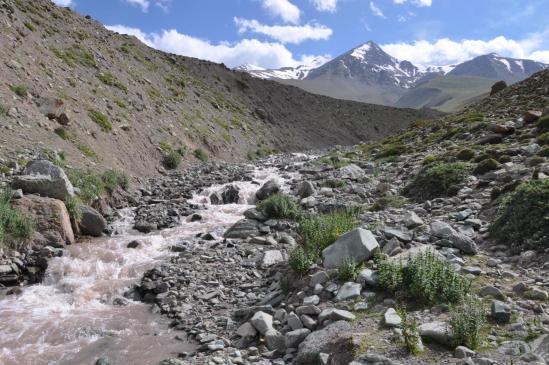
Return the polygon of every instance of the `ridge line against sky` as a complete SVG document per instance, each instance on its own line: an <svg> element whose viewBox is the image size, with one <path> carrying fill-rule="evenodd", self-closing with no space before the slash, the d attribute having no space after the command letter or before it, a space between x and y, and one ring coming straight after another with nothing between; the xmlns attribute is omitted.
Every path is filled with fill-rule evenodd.
<svg viewBox="0 0 549 365"><path fill-rule="evenodd" d="M246 63L268 68L277 68L324 62L371 39L378 43L386 52L400 60L407 60L419 66L458 64L477 56L494 52L507 57L531 59L549 64L549 18L542 15L549 13L549 1L543 0L516 1L510 0L235 0L53 0L58 6L69 6L82 14L89 14L104 24L110 30L135 36L151 47L172 53L214 61L233 67Z"/></svg>

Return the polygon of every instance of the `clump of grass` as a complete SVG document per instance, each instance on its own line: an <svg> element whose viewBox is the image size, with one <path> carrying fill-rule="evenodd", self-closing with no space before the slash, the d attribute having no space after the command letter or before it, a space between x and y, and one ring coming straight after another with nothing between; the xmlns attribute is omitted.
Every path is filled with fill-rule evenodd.
<svg viewBox="0 0 549 365"><path fill-rule="evenodd" d="M207 152L200 148L198 148L193 151L193 155L198 159L201 161L206 162L208 159L209 158Z"/></svg>
<svg viewBox="0 0 549 365"><path fill-rule="evenodd" d="M181 163L182 159L181 155L175 151L172 151L166 154L165 155L163 161L164 166L168 169L177 169Z"/></svg>
<svg viewBox="0 0 549 365"><path fill-rule="evenodd" d="M474 296L468 295L461 304L452 308L451 313L450 326L456 346L462 345L474 350L478 349L481 343L481 330L485 323L485 312L481 300Z"/></svg>
<svg viewBox="0 0 549 365"><path fill-rule="evenodd" d="M29 217L14 209L11 205L12 191L8 188L2 188L0 191L0 244L4 244L11 239L25 239L31 237L35 230L35 224Z"/></svg>
<svg viewBox="0 0 549 365"><path fill-rule="evenodd" d="M289 195L281 193L276 194L272 195L258 204L257 208L265 213L268 217L272 218L281 219L297 219L301 216L302 212L299 206Z"/></svg>
<svg viewBox="0 0 549 365"><path fill-rule="evenodd" d="M424 167L403 190L403 195L419 201L423 201L441 197L456 195L459 190L461 185L464 183L468 173L468 166L462 163L438 163Z"/></svg>
<svg viewBox="0 0 549 365"><path fill-rule="evenodd" d="M377 153L375 157L378 159L383 158L397 156L404 154L407 150L407 149L406 145L399 143L394 143L390 144L387 144L382 146L381 150Z"/></svg>
<svg viewBox="0 0 549 365"><path fill-rule="evenodd" d="M59 127L54 129L54 133L64 140L70 140L72 136L71 135L66 129L62 127Z"/></svg>
<svg viewBox="0 0 549 365"><path fill-rule="evenodd" d="M359 274L362 268L360 264L356 262L354 258L350 257L346 257L341 264L338 269L338 279L345 282L350 281L355 281Z"/></svg>
<svg viewBox="0 0 549 365"><path fill-rule="evenodd" d="M323 187L328 187L333 189L345 187L347 184L348 183L344 180L340 179L327 179L329 180L325 180L322 184Z"/></svg>
<svg viewBox="0 0 549 365"><path fill-rule="evenodd" d="M288 263L291 269L297 274L301 276L305 275L309 271L311 267L314 263L314 259L304 248L300 246L296 246L290 253Z"/></svg>
<svg viewBox="0 0 549 365"><path fill-rule="evenodd" d="M116 105L123 109L127 108L127 106L126 102L120 99L117 99L114 101Z"/></svg>
<svg viewBox="0 0 549 365"><path fill-rule="evenodd" d="M2 117L6 116L8 111L6 107L1 104L0 105L0 117Z"/></svg>
<svg viewBox="0 0 549 365"><path fill-rule="evenodd" d="M441 159L437 156L432 155L428 155L423 159L422 164L424 166L426 166L434 163L440 160Z"/></svg>
<svg viewBox="0 0 549 365"><path fill-rule="evenodd" d="M24 23L25 27L32 32L34 32L36 29L34 25L35 24L29 23L31 22L28 22Z"/></svg>
<svg viewBox="0 0 549 365"><path fill-rule="evenodd" d="M64 61L67 65L72 66L79 64L86 67L96 68L97 67L95 59L93 55L88 51L79 45L74 45L71 47L63 50L56 48L51 48L51 51L59 58Z"/></svg>
<svg viewBox="0 0 549 365"><path fill-rule="evenodd" d="M541 156L537 155L539 156L534 156L529 159L528 158L527 164L528 166L533 167L537 166L545 162L545 158Z"/></svg>
<svg viewBox="0 0 549 365"><path fill-rule="evenodd" d="M424 350L422 345L421 338L418 331L416 319L413 317L409 317L404 309L396 310L402 321L401 324L402 333L406 347L413 355L417 355L421 354Z"/></svg>
<svg viewBox="0 0 549 365"><path fill-rule="evenodd" d="M351 208L334 212L318 216L300 219L298 231L302 239L304 247L310 252L318 255L321 251L336 241L341 235L358 227L359 223L357 219L360 212L360 208Z"/></svg>
<svg viewBox="0 0 549 365"><path fill-rule="evenodd" d="M402 292L407 296L421 303L429 304L444 303L459 303L470 292L471 284L469 280L463 276L455 272L449 263L439 258L431 251L427 251L409 259L405 265L401 262L397 264L391 262L383 255L376 256L375 260L378 267L378 280L381 287L391 292Z"/></svg>
<svg viewBox="0 0 549 365"><path fill-rule="evenodd" d="M321 163L332 166L334 168L338 169L342 167L348 166L351 162L349 160L345 158L341 158L339 155L335 154L331 155L328 155L323 157L318 161Z"/></svg>
<svg viewBox="0 0 549 365"><path fill-rule="evenodd" d="M67 173L72 184L80 190L80 197L84 202L89 203L102 195L105 191L105 187L103 181L100 176L96 175L93 171L87 170L71 170Z"/></svg>
<svg viewBox="0 0 549 365"><path fill-rule="evenodd" d="M539 134L540 133L544 133L549 132L549 115L548 115L539 119L536 125Z"/></svg>
<svg viewBox="0 0 549 365"><path fill-rule="evenodd" d="M537 155L543 157L549 157L549 146L542 148L538 153Z"/></svg>
<svg viewBox="0 0 549 365"><path fill-rule="evenodd" d="M457 153L456 158L461 161L469 161L475 157L475 152L472 150L468 148L463 148L465 149L462 149Z"/></svg>
<svg viewBox="0 0 549 365"><path fill-rule="evenodd" d="M104 132L108 132L112 131L112 125L109 119L106 115L99 111L95 110L90 110L88 114L89 116L95 123L99 125Z"/></svg>
<svg viewBox="0 0 549 365"><path fill-rule="evenodd" d="M80 207L81 207L82 203L81 199L77 197L67 196L65 197L64 203L70 216L73 223L77 224L81 222L82 218L82 211Z"/></svg>
<svg viewBox="0 0 549 365"><path fill-rule="evenodd" d="M500 244L508 244L513 252L520 252L525 249L544 249L549 247L549 179L527 181L517 187L514 192L507 195L501 203L497 218L493 222L490 227L490 235Z"/></svg>
<svg viewBox="0 0 549 365"><path fill-rule="evenodd" d="M26 97L28 94L28 89L26 86L22 85L14 85L9 88L18 96L21 97Z"/></svg>
<svg viewBox="0 0 549 365"><path fill-rule="evenodd" d="M115 191L119 187L125 190L127 190L129 186L129 179L127 175L120 171L110 169L105 171L104 171L101 178L107 191L111 192Z"/></svg>
<svg viewBox="0 0 549 365"><path fill-rule="evenodd" d="M107 85L115 87L127 93L128 91L127 87L123 84L113 75L109 72L99 72L97 76L100 81Z"/></svg>
<svg viewBox="0 0 549 365"><path fill-rule="evenodd" d="M381 211L386 209L390 207L397 208L402 208L406 203L406 199L403 198L399 196L385 196L378 198L376 201L370 208L371 211Z"/></svg>
<svg viewBox="0 0 549 365"><path fill-rule="evenodd" d="M482 160L475 168L473 172L477 175L481 175L486 173L490 171L496 170L500 167L498 166L500 165L498 161L492 158L487 158L489 159Z"/></svg>
<svg viewBox="0 0 549 365"><path fill-rule="evenodd" d="M188 151L188 147L186 145L182 144L176 151L181 157L185 157L185 156Z"/></svg>
<svg viewBox="0 0 549 365"><path fill-rule="evenodd" d="M77 146L78 149L86 156L94 159L97 158L97 154L92 149L92 148L83 143L79 143Z"/></svg>
<svg viewBox="0 0 549 365"><path fill-rule="evenodd" d="M541 145L549 145L549 132L544 132L546 133L543 133L537 137L537 143Z"/></svg>

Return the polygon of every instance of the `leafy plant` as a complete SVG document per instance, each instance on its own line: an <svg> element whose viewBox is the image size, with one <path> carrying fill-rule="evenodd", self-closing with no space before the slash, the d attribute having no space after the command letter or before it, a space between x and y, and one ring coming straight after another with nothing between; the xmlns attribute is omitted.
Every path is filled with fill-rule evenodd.
<svg viewBox="0 0 549 365"><path fill-rule="evenodd" d="M166 154L165 155L163 161L164 166L168 169L174 169L178 168L182 160L182 155L175 151L172 151Z"/></svg>
<svg viewBox="0 0 549 365"><path fill-rule="evenodd" d="M409 317L407 313L404 309L396 310L402 321L401 324L402 334L404 338L405 345L412 354L417 355L421 354L424 350L422 345L421 338L418 331L416 319L413 317Z"/></svg>
<svg viewBox="0 0 549 365"><path fill-rule="evenodd" d="M112 131L112 125L108 117L104 114L96 110L90 110L88 114L91 119L101 127L104 132L108 132Z"/></svg>
<svg viewBox="0 0 549 365"><path fill-rule="evenodd" d="M207 152L200 148L193 150L193 155L198 159L201 161L206 162L208 159L209 158Z"/></svg>
<svg viewBox="0 0 549 365"><path fill-rule="evenodd" d="M59 127L54 129L54 133L58 135L61 138L65 140L70 140L72 137L70 133L66 129L62 127Z"/></svg>
<svg viewBox="0 0 549 365"><path fill-rule="evenodd" d="M346 282L349 281L353 281L357 278L360 273L362 266L358 263L351 257L346 257L338 268L338 278L342 281Z"/></svg>
<svg viewBox="0 0 549 365"><path fill-rule="evenodd" d="M77 224L81 222L82 216L82 211L80 207L82 205L82 201L77 197L67 196L65 199L64 203L71 218L73 222Z"/></svg>
<svg viewBox="0 0 549 365"><path fill-rule="evenodd" d="M304 248L300 246L296 246L290 253L288 263L291 269L297 274L301 276L306 274L314 263L314 259Z"/></svg>
<svg viewBox="0 0 549 365"><path fill-rule="evenodd" d="M549 132L545 132L537 137L537 142L541 145L549 145Z"/></svg>
<svg viewBox="0 0 549 365"><path fill-rule="evenodd" d="M102 175L102 180L107 191L112 192L116 190L119 187L125 190L129 187L129 179L127 175L120 171L110 169L105 171Z"/></svg>
<svg viewBox="0 0 549 365"><path fill-rule="evenodd" d="M188 147L186 145L182 144L176 151L181 157L185 157L186 154L188 150Z"/></svg>
<svg viewBox="0 0 549 365"><path fill-rule="evenodd" d="M475 157L475 152L472 150L468 148L463 148L465 149L462 149L457 153L456 158L461 161L469 161Z"/></svg>
<svg viewBox="0 0 549 365"><path fill-rule="evenodd" d="M35 232L35 224L29 217L14 209L11 204L12 191L8 188L2 188L0 191L0 244L5 243L8 238L22 239L29 238Z"/></svg>
<svg viewBox="0 0 549 365"><path fill-rule="evenodd" d="M14 85L9 88L16 94L16 95L22 97L26 97L28 93L28 89L26 86L22 85Z"/></svg>
<svg viewBox="0 0 549 365"><path fill-rule="evenodd" d="M438 163L428 166L422 169L403 190L404 195L419 201L429 200L440 197L455 195L459 190L460 186L464 183L468 173L468 166L462 163Z"/></svg>
<svg viewBox="0 0 549 365"><path fill-rule="evenodd" d="M390 207L397 208L401 208L406 204L406 200L403 198L399 196L384 196L379 198L378 198L374 204L373 203L369 210L376 211L381 211L386 209Z"/></svg>
<svg viewBox="0 0 549 365"><path fill-rule="evenodd" d="M509 194L502 200L497 218L493 222L490 227L490 235L499 243L509 245L512 251L517 252L530 248L537 249L544 249L549 247L549 179L534 180L523 183L515 189L513 193Z"/></svg>
<svg viewBox="0 0 549 365"><path fill-rule="evenodd" d="M549 132L549 115L548 115L539 119L536 125L538 132L541 133Z"/></svg>
<svg viewBox="0 0 549 365"><path fill-rule="evenodd" d="M450 326L456 346L462 345L474 350L480 346L481 340L481 330L485 322L485 312L481 300L472 295L468 295L461 304L451 308Z"/></svg>
<svg viewBox="0 0 549 365"><path fill-rule="evenodd" d="M89 170L71 170L67 173L72 184L80 190L80 197L84 202L89 203L102 195L105 191L105 187L103 181L100 176Z"/></svg>
<svg viewBox="0 0 549 365"><path fill-rule="evenodd" d="M265 213L268 217L272 218L283 219L285 218L290 219L298 219L302 214L301 210L299 206L289 195L281 193L276 194L272 195L258 204L257 208Z"/></svg>
<svg viewBox="0 0 549 365"><path fill-rule="evenodd" d="M377 153L375 157L378 159L387 157L398 156L404 154L407 150L407 146L401 143L392 143L394 144L389 144L383 145L381 150Z"/></svg>

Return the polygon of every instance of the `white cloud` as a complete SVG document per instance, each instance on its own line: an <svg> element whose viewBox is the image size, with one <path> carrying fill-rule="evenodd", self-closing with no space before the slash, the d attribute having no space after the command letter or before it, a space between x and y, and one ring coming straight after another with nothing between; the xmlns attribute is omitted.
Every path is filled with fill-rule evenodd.
<svg viewBox="0 0 549 365"><path fill-rule="evenodd" d="M299 8L288 0L262 0L262 4L263 8L270 12L274 16L280 17L283 21L287 23L298 24L299 22L301 13Z"/></svg>
<svg viewBox="0 0 549 365"><path fill-rule="evenodd" d="M66 7L73 5L72 0L53 0L53 1L57 6Z"/></svg>
<svg viewBox="0 0 549 365"><path fill-rule="evenodd" d="M181 33L175 30L164 30L160 33L146 33L137 28L133 28L120 25L107 26L107 29L123 34L133 35L149 46L166 52L213 61L219 63L225 63L228 67L234 67L246 63L255 64L267 68L277 68L289 66L297 66L311 61L315 56L305 55L298 59L283 45L279 43L264 42L254 39L244 39L235 43L221 42L217 44Z"/></svg>
<svg viewBox="0 0 549 365"><path fill-rule="evenodd" d="M135 5L141 7L141 8L143 12L147 12L150 5L150 4L149 0L124 0L130 4Z"/></svg>
<svg viewBox="0 0 549 365"><path fill-rule="evenodd" d="M168 11L171 0L123 0L126 2L132 5L134 5L140 7L143 12L147 12L148 11L151 4L153 4L161 9L166 12ZM65 0L60 0L63 1L67 1Z"/></svg>
<svg viewBox="0 0 549 365"><path fill-rule="evenodd" d="M255 20L251 20L235 17L234 21L238 28L239 33L244 33L249 31L266 35L282 43L291 43L298 44L306 40L328 40L333 33L333 30L323 25L315 24L309 24L301 26L271 26L262 24Z"/></svg>
<svg viewBox="0 0 549 365"><path fill-rule="evenodd" d="M531 34L527 38L520 40L509 39L503 36L499 36L489 40L464 40L456 41L446 38L444 38L431 42L423 40L410 43L398 43L386 44L381 46L386 52L399 59L406 60L418 65L438 65L457 64L478 56L490 53L497 53L503 56L519 58L533 59L542 62L549 62L549 50L539 49L549 44L544 44L545 40L549 34L549 30L544 32Z"/></svg>
<svg viewBox="0 0 549 365"><path fill-rule="evenodd" d="M374 15L378 17L385 18L385 16L381 9L375 5L376 4L372 1L370 1L369 5L370 9Z"/></svg>
<svg viewBox="0 0 549 365"><path fill-rule="evenodd" d="M430 7L432 4L432 0L394 0L394 3L397 4L403 4L407 2L408 1L413 4L420 7Z"/></svg>
<svg viewBox="0 0 549 365"><path fill-rule="evenodd" d="M310 1L313 5L317 11L328 12L335 12L337 7L337 4L338 0L310 0Z"/></svg>

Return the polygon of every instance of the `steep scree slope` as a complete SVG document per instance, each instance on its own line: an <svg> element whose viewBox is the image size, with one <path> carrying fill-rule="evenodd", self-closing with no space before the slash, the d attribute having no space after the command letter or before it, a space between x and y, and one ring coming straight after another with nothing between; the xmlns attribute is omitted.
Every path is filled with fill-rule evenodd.
<svg viewBox="0 0 549 365"><path fill-rule="evenodd" d="M125 170L138 175L153 175L162 157L161 147L186 145L191 149L202 147L212 156L228 160L244 159L248 153L263 150L297 151L337 144L350 144L387 135L406 126L412 121L430 117L434 112L397 109L332 99L307 93L297 88L257 79L229 70L223 65L168 54L151 49L132 37L114 34L92 19L78 15L69 9L56 7L48 0L1 0L0 5L1 40L0 45L0 144L2 153L24 155L44 148L65 150L70 163L78 166L98 164ZM48 119L45 114L59 115L64 110L68 118Z"/></svg>

